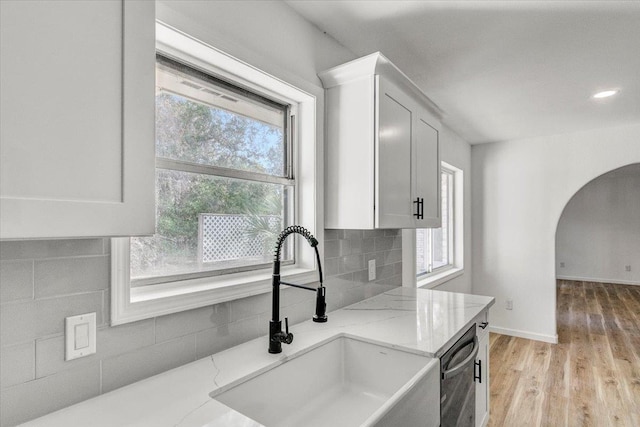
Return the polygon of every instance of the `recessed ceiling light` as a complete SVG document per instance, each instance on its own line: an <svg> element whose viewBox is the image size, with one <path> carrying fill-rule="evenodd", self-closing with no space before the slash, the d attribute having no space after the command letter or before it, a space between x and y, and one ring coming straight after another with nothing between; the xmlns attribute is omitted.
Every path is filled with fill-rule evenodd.
<svg viewBox="0 0 640 427"><path fill-rule="evenodd" d="M618 93L620 91L618 90L606 90L597 93L592 96L592 97L597 99L609 97L614 95Z"/></svg>

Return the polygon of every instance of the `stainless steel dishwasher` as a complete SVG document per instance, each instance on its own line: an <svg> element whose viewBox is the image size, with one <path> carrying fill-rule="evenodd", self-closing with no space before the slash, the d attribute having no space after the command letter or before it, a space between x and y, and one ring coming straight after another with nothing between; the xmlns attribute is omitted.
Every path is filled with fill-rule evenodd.
<svg viewBox="0 0 640 427"><path fill-rule="evenodd" d="M475 360L479 347L476 332L476 323L454 344L443 355L440 359L441 371L441 390L440 397L441 427L475 427L475 385L474 381L475 371Z"/></svg>

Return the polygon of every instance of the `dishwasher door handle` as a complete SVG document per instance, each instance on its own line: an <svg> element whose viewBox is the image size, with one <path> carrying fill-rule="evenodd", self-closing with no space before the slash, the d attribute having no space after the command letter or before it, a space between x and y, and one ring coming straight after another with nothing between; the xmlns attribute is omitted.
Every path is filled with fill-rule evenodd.
<svg viewBox="0 0 640 427"><path fill-rule="evenodd" d="M446 370L442 372L442 379L447 379L455 376L464 370L469 363L475 360L479 350L478 339L476 335L473 340L473 349L470 355L457 365L454 367Z"/></svg>

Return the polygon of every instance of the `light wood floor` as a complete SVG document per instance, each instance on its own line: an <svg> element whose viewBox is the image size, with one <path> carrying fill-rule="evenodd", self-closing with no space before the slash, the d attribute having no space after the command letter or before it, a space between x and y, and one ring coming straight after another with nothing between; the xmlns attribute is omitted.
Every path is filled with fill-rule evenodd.
<svg viewBox="0 0 640 427"><path fill-rule="evenodd" d="M640 286L631 286L559 280L557 290L558 345L495 334L490 334L490 385L491 401L489 426L621 426L640 427Z"/></svg>

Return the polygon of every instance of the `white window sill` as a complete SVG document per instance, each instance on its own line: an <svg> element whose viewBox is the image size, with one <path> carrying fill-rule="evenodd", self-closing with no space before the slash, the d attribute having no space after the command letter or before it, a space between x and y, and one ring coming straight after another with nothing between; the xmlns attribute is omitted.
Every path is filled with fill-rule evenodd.
<svg viewBox="0 0 640 427"><path fill-rule="evenodd" d="M181 283L168 283L125 289L129 291L115 297L120 301L118 311L114 311L112 306L112 325L116 325L201 307L238 299L272 291L272 279L271 270L263 271L240 274L236 277L220 276L188 280ZM302 284L310 284L318 281L318 272L314 269L297 268L292 266L281 271L281 280Z"/></svg>
<svg viewBox="0 0 640 427"><path fill-rule="evenodd" d="M253 273L248 278L246 274L239 277L231 278L222 278L218 276L213 280L209 278L197 279L186 281L187 285L180 285L175 282L134 288L131 289L131 302L135 303L169 297L174 297L199 292L210 291L215 289L222 291L223 289L232 287L237 288L235 293L239 294L254 295L262 292L266 290L271 291L271 285L272 275L270 271L266 272ZM282 279L299 281L301 284L313 282L318 280L317 271L301 268L289 268L281 272Z"/></svg>
<svg viewBox="0 0 640 427"><path fill-rule="evenodd" d="M432 289L437 287L465 273L463 268L454 267L423 278L417 281L417 287L425 289Z"/></svg>

